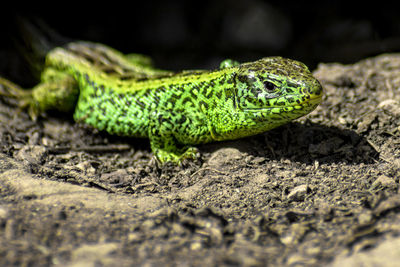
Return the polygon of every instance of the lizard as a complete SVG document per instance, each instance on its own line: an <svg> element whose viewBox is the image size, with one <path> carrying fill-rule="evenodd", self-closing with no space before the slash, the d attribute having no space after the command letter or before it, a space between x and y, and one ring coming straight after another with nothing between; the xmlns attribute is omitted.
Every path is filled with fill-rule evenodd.
<svg viewBox="0 0 400 267"><path fill-rule="evenodd" d="M252 62L242 63L230 59L222 61L219 67L213 70L193 70L177 72L167 71L154 68L149 58L136 54L124 54L106 45L91 42L77 41L53 48L46 54L44 66L39 83L28 91L2 78L0 82L9 87L12 95L20 99L21 105L27 107L32 118L51 109L72 112L75 121L82 122L100 130L117 135L144 138L148 138L155 158L162 164L169 162L179 164L185 159L197 159L198 151L195 145L217 141L232 140L262 133L310 113L319 105L322 99L323 89L318 80L314 77L305 64L295 60L279 57L266 57Z"/></svg>

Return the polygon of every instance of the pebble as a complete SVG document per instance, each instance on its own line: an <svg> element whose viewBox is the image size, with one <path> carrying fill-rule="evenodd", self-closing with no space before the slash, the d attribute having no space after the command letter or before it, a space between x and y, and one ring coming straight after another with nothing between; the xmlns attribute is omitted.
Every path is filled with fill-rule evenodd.
<svg viewBox="0 0 400 267"><path fill-rule="evenodd" d="M304 184L305 185L300 185L294 188L293 189L287 196L288 200L293 201L303 201L305 197L309 190L309 189L308 185Z"/></svg>
<svg viewBox="0 0 400 267"><path fill-rule="evenodd" d="M243 153L238 150L239 149L233 148L223 148L214 152L210 159L209 158L208 164L211 166L220 166L228 163L234 160L237 160L243 157Z"/></svg>
<svg viewBox="0 0 400 267"><path fill-rule="evenodd" d="M29 163L32 164L42 164L47 152L46 148L44 146L32 145L25 145L16 153L15 158Z"/></svg>
<svg viewBox="0 0 400 267"><path fill-rule="evenodd" d="M6 208L5 208L1 206L0 207L0 220L6 219L7 217L8 212L7 212Z"/></svg>
<svg viewBox="0 0 400 267"><path fill-rule="evenodd" d="M398 185L393 178L389 177L385 175L381 175L372 183L371 187L374 188L376 188L380 186L393 189L397 189Z"/></svg>

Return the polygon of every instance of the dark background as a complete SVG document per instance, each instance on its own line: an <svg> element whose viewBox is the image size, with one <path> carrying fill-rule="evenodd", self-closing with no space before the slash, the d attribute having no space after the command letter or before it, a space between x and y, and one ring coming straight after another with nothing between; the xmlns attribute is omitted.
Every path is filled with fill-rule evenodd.
<svg viewBox="0 0 400 267"><path fill-rule="evenodd" d="M387 52L395 52L400 50L400 4L395 2L371 1L360 2L344 1L280 1L276 0L266 1L258 0L236 1L159 1L109 2L67 2L61 1L38 5L36 4L14 3L8 8L2 7L0 22L1 31L0 48L0 74L23 84L29 83L23 62L16 54L12 40L19 34L15 26L15 17L38 17L59 33L74 40L79 39L99 42L107 44L126 53L134 52L150 55L158 67L176 70L186 69L215 68L224 58L232 58L242 61L251 61L262 57L279 55L303 61L313 69L320 62L332 62L351 63L363 58Z"/></svg>

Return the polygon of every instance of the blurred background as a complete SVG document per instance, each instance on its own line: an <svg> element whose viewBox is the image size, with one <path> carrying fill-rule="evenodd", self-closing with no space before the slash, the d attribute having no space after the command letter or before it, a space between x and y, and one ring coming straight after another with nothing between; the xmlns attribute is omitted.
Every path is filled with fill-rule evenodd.
<svg viewBox="0 0 400 267"><path fill-rule="evenodd" d="M26 86L33 82L26 73L26 65L19 56L12 41L18 33L14 24L16 16L39 18L62 35L75 40L88 40L107 44L125 53L135 52L150 55L158 67L175 70L190 69L217 68L222 59L231 58L241 61L252 61L262 57L278 55L304 61L312 70L321 62L332 62L351 63L361 59L383 53L400 51L400 3L394 1L380 2L369 1L357 2L340 0L326 1L300 1L256 0L236 1L232 0L172 1L151 0L136 2L97 2L89 4L82 2L61 1L42 4L33 3L20 5L11 3L11 7L3 7L0 19L0 74Z"/></svg>

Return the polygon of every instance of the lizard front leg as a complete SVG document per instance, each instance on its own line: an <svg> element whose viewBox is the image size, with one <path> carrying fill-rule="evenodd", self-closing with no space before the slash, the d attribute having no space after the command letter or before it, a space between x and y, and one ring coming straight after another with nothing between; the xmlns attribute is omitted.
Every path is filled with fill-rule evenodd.
<svg viewBox="0 0 400 267"><path fill-rule="evenodd" d="M176 117L172 115L174 114L168 113L158 114L150 120L149 129L149 136L151 148L157 160L162 164L167 162L171 162L176 164L180 164L184 159L197 159L199 156L198 149L195 147L187 145L184 145L178 141L176 137L179 133L179 125L176 124Z"/></svg>

